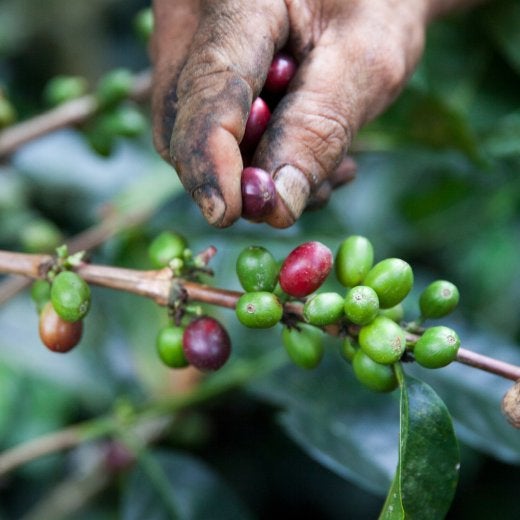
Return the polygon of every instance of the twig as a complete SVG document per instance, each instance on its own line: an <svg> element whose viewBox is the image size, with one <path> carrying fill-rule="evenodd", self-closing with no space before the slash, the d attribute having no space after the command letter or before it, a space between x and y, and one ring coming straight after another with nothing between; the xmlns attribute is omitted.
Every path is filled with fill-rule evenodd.
<svg viewBox="0 0 520 520"><path fill-rule="evenodd" d="M94 95L86 95L65 103L42 114L7 128L0 133L0 159L4 158L14 152L21 146L34 139L56 130L70 126L77 125L84 122L94 115L98 108L98 103ZM133 87L131 91L130 98L141 102L148 97L151 86L151 74L148 70L136 74Z"/></svg>
<svg viewBox="0 0 520 520"><path fill-rule="evenodd" d="M87 282L97 285L132 293L152 299L158 304L164 306L169 304L171 288L173 281L185 290L189 301L206 303L229 308L234 308L241 294L240 292L214 287L178 278L173 278L170 268L146 271L99 265L82 264L75 269ZM48 269L52 266L53 258L49 255L33 255L0 250L0 272L6 272L24 275L33 278L39 278L44 277ZM457 361L514 381L520 379L520 367L472 352L466 349L459 349ZM286 302L283 309L297 318L302 319L302 307L300 303ZM335 333L334 329L326 331L330 333Z"/></svg>

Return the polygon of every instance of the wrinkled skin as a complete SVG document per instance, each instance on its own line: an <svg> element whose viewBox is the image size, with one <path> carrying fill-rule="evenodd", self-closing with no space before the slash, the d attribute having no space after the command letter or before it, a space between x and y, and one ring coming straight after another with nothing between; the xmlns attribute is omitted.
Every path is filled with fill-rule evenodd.
<svg viewBox="0 0 520 520"><path fill-rule="evenodd" d="M253 158L253 164L267 171L273 176L279 196L274 212L265 220L274 227L287 227L294 223L305 208L325 203L334 187L344 184L354 176L355 163L345 155L355 134L362 125L382 112L399 93L421 55L427 22L451 9L476 2L467 0L256 0L154 0L155 29L151 50L154 66L154 138L157 149L176 169L185 188L194 198L208 222L219 227L230 226L241 214L240 178L243 166L238 144L241 140L251 103L261 90L274 53L282 48L288 49L298 61L299 67L287 93L277 107Z"/></svg>

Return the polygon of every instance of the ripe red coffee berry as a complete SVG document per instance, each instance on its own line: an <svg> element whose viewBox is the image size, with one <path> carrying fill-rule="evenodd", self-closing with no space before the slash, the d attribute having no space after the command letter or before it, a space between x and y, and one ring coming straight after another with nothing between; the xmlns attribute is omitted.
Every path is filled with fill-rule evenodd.
<svg viewBox="0 0 520 520"><path fill-rule="evenodd" d="M279 52L274 56L268 72L264 86L266 90L272 93L283 93L294 76L296 72L297 66L296 60L288 54L283 52Z"/></svg>
<svg viewBox="0 0 520 520"><path fill-rule="evenodd" d="M54 352L63 353L69 351L78 344L81 338L83 329L83 323L81 320L74 322L69 322L60 317L56 312L50 301L45 304L40 315L39 324L39 335L44 345L50 350Z"/></svg>
<svg viewBox="0 0 520 520"><path fill-rule="evenodd" d="M227 332L219 322L213 318L207 316L203 316L190 323L186 328L183 335L183 348L185 356L189 363L196 368L202 371L214 371L222 367L229 357L231 352L231 344L229 336Z"/></svg>
<svg viewBox="0 0 520 520"><path fill-rule="evenodd" d="M247 120L243 137L240 146L242 153L245 153L254 151L267 127L271 114L268 105L262 98L258 97L253 101L249 115Z"/></svg>
<svg viewBox="0 0 520 520"><path fill-rule="evenodd" d="M320 287L328 275L332 267L333 259L332 253L330 249L322 243L315 241L311 241L302 244L293 250L283 262L280 272L279 280L282 290L289 295L300 298L309 295Z"/></svg>
<svg viewBox="0 0 520 520"><path fill-rule="evenodd" d="M272 212L275 206L277 193L273 179L266 171L255 167L248 167L243 170L241 181L242 203L242 216L247 219L252 220L259 220L268 215Z"/></svg>

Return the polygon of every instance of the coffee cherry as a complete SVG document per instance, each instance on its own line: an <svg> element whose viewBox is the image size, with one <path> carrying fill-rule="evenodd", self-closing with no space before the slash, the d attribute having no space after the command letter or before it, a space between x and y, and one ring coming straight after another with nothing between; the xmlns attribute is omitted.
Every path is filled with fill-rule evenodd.
<svg viewBox="0 0 520 520"><path fill-rule="evenodd" d="M237 317L242 324L251 328L269 328L275 325L281 320L283 313L283 308L278 298L271 292L260 291L254 292L244 293L239 299L236 305L236 313Z"/></svg>
<svg viewBox="0 0 520 520"><path fill-rule="evenodd" d="M246 154L250 152L254 151L267 127L271 114L267 103L262 98L258 97L252 103L250 112L247 120L243 137L240 143L241 152Z"/></svg>
<svg viewBox="0 0 520 520"><path fill-rule="evenodd" d="M56 276L52 282L51 291L51 301L54 308L58 315L65 320L71 322L75 322L81 320L89 311L91 299L91 293L88 284L78 275L71 271L63 271Z"/></svg>
<svg viewBox="0 0 520 520"><path fill-rule="evenodd" d="M167 231L164 231L157 236L151 243L148 250L149 257L154 267L159 268L167 266L174 258L182 258L184 252L187 247L187 240L179 234Z"/></svg>
<svg viewBox="0 0 520 520"><path fill-rule="evenodd" d="M338 281L343 285L347 287L353 287L361 284L372 266L374 254L372 245L369 240L362 236L358 236L354 235L349 237L342 242L336 255L335 264L335 270Z"/></svg>
<svg viewBox="0 0 520 520"><path fill-rule="evenodd" d="M413 351L415 359L420 365L429 368L440 368L446 366L456 359L457 353L460 346L460 340L456 332L450 328L443 326L435 326L427 329L415 344Z"/></svg>
<svg viewBox="0 0 520 520"><path fill-rule="evenodd" d="M456 286L449 281L437 280L430 284L420 295L419 304L422 318L441 318L451 313L457 305L459 300L459 292Z"/></svg>
<svg viewBox="0 0 520 520"><path fill-rule="evenodd" d="M236 271L241 285L245 291L250 292L266 291L270 292L274 291L278 281L278 277L279 269L278 264L272 254L266 248L259 246L249 246L242 250L237 259L236 266Z"/></svg>
<svg viewBox="0 0 520 520"><path fill-rule="evenodd" d="M213 318L207 316L203 316L190 323L186 328L183 335L183 348L185 356L189 363L196 368L202 371L214 371L223 366L230 356L231 350L231 344L229 336L227 332L219 322Z"/></svg>
<svg viewBox="0 0 520 520"><path fill-rule="evenodd" d="M177 326L165 326L159 332L156 341L156 348L160 358L164 364L172 368L182 368L188 366L188 362L185 356L183 348L183 340L184 328Z"/></svg>
<svg viewBox="0 0 520 520"><path fill-rule="evenodd" d="M377 316L371 323L361 328L359 335L359 343L362 350L373 360L382 364L390 364L394 363L400 359L405 350L406 344L406 338L404 330L397 324L393 321L383 316Z"/></svg>
<svg viewBox="0 0 520 520"><path fill-rule="evenodd" d="M30 253L52 253L63 241L63 235L57 226L50 221L42 218L31 221L21 229L20 236L20 241L24 250Z"/></svg>
<svg viewBox="0 0 520 520"><path fill-rule="evenodd" d="M503 413L512 426L516 428L520 428L520 381L518 381L507 391L502 400L501 407Z"/></svg>
<svg viewBox="0 0 520 520"><path fill-rule="evenodd" d="M271 93L283 93L294 76L297 69L297 64L295 59L287 53L282 52L278 52L273 58L265 81L264 88Z"/></svg>
<svg viewBox="0 0 520 520"><path fill-rule="evenodd" d="M253 167L248 167L243 170L241 180L242 208L242 216L246 219L257 221L269 215L275 207L277 194L274 182L271 176L265 171L259 168Z"/></svg>
<svg viewBox="0 0 520 520"><path fill-rule="evenodd" d="M40 315L39 324L39 335L44 345L49 349L55 352L62 353L69 351L78 344L81 338L83 329L83 323L81 320L73 323L65 320L57 314L51 302L46 303Z"/></svg>
<svg viewBox="0 0 520 520"><path fill-rule="evenodd" d="M150 38L153 32L154 28L154 19L153 12L152 8L148 7L140 10L136 15L134 19L134 28L137 35L142 41L147 42Z"/></svg>
<svg viewBox="0 0 520 520"><path fill-rule="evenodd" d="M393 366L379 363L376 362L363 352L362 350L358 350L355 354L352 363L354 373L356 377L363 385L376 392L392 392L398 385L398 381Z"/></svg>
<svg viewBox="0 0 520 520"><path fill-rule="evenodd" d="M352 362L356 353L359 349L355 347L352 341L349 337L345 337L340 346L340 353L343 358L348 362Z"/></svg>
<svg viewBox="0 0 520 520"><path fill-rule="evenodd" d="M3 96L0 89L0 129L7 127L14 123L17 117L16 112L13 106L10 101Z"/></svg>
<svg viewBox="0 0 520 520"><path fill-rule="evenodd" d="M132 73L128 70L120 67L109 72L103 77L102 77L96 90L96 96L99 103L102 108L108 107L117 103L128 97L132 89L134 78Z"/></svg>
<svg viewBox="0 0 520 520"><path fill-rule="evenodd" d="M122 105L115 108L100 117L96 124L95 131L105 136L112 138L116 136L131 138L136 137L144 133L147 128L147 120L143 114L136 108L130 105Z"/></svg>
<svg viewBox="0 0 520 520"><path fill-rule="evenodd" d="M40 314L46 304L46 303L50 301L50 296L51 288L50 283L46 280L40 279L33 282L31 289L31 297L36 306L38 314L39 312Z"/></svg>
<svg viewBox="0 0 520 520"><path fill-rule="evenodd" d="M306 324L299 324L297 328L290 328L284 327L282 334L282 342L289 356L294 363L302 368L311 369L315 368L320 362L324 354L323 333L320 329Z"/></svg>
<svg viewBox="0 0 520 520"><path fill-rule="evenodd" d="M400 303L392 307L385 309L379 309L379 315L384 316L388 318L397 323L401 323L404 318L404 310L403 305Z"/></svg>
<svg viewBox="0 0 520 520"><path fill-rule="evenodd" d="M287 256L282 265L279 278L281 287L286 294L299 298L309 295L320 287L328 275L332 267L333 258L330 249L320 242L314 241L304 243L297 247Z"/></svg>
<svg viewBox="0 0 520 520"><path fill-rule="evenodd" d="M409 264L403 260L396 258L388 258L378 263L369 271L364 280L364 284L374 289L378 295L380 307L384 309L392 307L402 301L410 291L413 285L413 273Z"/></svg>
<svg viewBox="0 0 520 520"><path fill-rule="evenodd" d="M315 295L309 298L305 303L303 310L303 315L306 321L316 326L325 326L336 322L344 315L344 298L340 295L334 292L323 292Z"/></svg>
<svg viewBox="0 0 520 520"><path fill-rule="evenodd" d="M344 311L347 318L353 323L359 325L366 325L372 321L378 315L379 307L379 301L376 292L371 288L367 286L356 286L348 291L344 301Z"/></svg>
<svg viewBox="0 0 520 520"><path fill-rule="evenodd" d="M84 77L78 76L73 76L59 75L51 79L46 86L43 94L46 102L52 106L56 106L84 95L88 89L88 82Z"/></svg>

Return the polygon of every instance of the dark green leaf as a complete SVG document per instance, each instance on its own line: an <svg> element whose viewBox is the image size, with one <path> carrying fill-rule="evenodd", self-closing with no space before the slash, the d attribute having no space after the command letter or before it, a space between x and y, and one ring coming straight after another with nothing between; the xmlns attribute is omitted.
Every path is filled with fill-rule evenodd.
<svg viewBox="0 0 520 520"><path fill-rule="evenodd" d="M177 520L206 520L210 518L214 520L246 520L251 517L247 511L234 493L220 478L213 470L194 457L175 452L155 452L148 454L156 463L170 489L172 502L176 505ZM138 467L131 474L123 493L121 508L121 517L125 520L140 520L144 518L148 520L173 520L171 510L166 506L157 489L157 483L152 482L146 472Z"/></svg>

